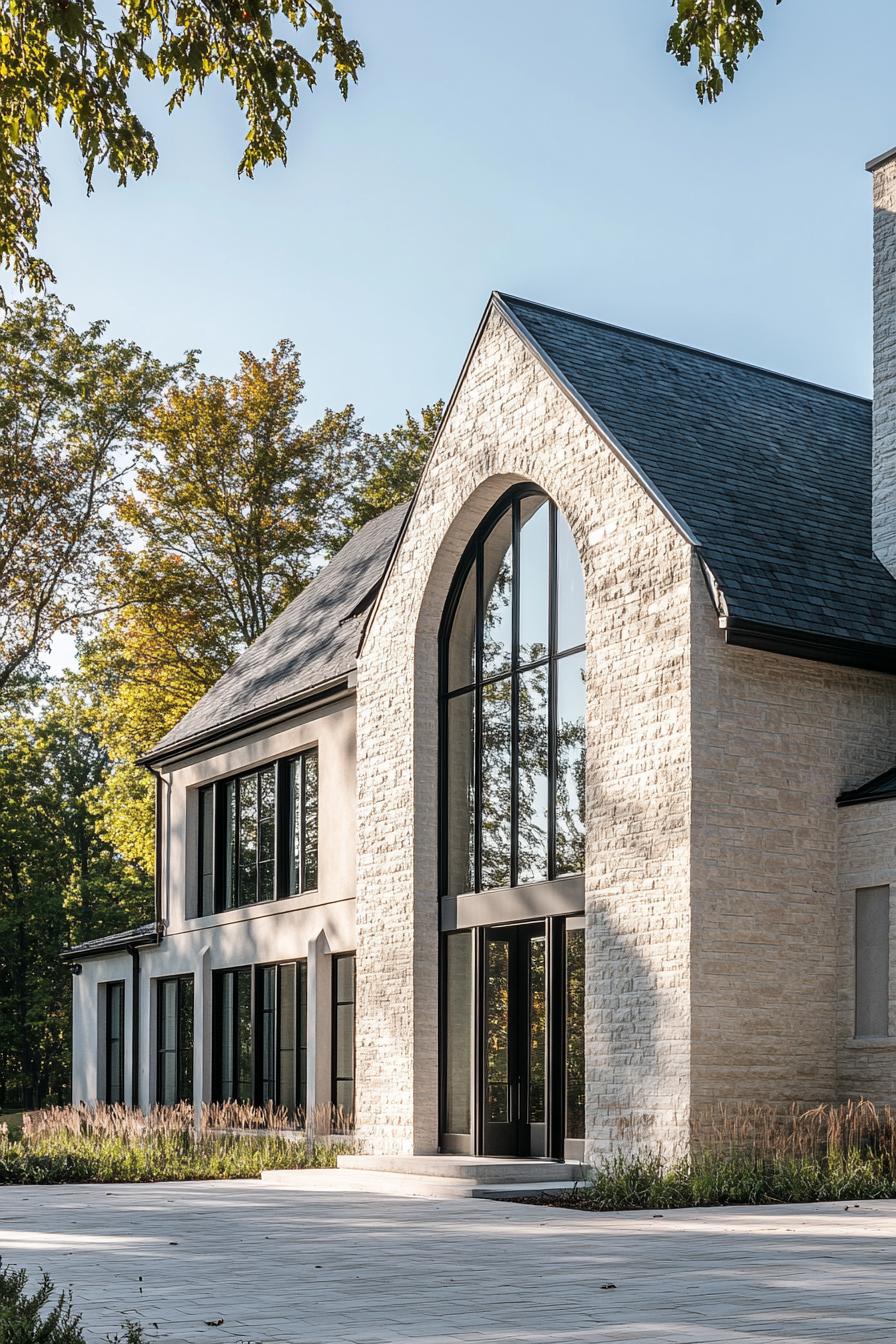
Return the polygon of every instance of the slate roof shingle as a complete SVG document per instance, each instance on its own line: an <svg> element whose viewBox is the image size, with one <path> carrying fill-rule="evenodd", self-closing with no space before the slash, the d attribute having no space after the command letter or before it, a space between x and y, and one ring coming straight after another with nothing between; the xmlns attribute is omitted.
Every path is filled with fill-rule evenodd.
<svg viewBox="0 0 896 1344"><path fill-rule="evenodd" d="M871 402L861 398L517 298L497 296L695 534L733 617L795 631L896 648L896 582L871 550Z"/></svg>
<svg viewBox="0 0 896 1344"><path fill-rule="evenodd" d="M177 724L143 759L153 760L219 729L264 711L276 712L277 707L354 670L364 621L364 604L380 584L408 506L404 503L365 524Z"/></svg>

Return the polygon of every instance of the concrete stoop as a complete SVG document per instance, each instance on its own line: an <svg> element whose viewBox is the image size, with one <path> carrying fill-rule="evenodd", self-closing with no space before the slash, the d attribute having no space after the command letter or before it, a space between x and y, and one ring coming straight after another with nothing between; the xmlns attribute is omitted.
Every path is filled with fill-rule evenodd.
<svg viewBox="0 0 896 1344"><path fill-rule="evenodd" d="M573 1189L583 1178L583 1169L578 1163L564 1163L535 1159L518 1159L440 1155L398 1156L376 1156L345 1154L338 1156L336 1169L293 1169L264 1171L261 1178L266 1183L315 1192L332 1191L388 1194L400 1197L508 1199L543 1192Z"/></svg>

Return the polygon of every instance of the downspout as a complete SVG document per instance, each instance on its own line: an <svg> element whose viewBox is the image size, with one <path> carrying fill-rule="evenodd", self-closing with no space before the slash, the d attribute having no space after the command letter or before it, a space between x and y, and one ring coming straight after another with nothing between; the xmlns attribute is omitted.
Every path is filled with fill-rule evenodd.
<svg viewBox="0 0 896 1344"><path fill-rule="evenodd" d="M137 1109L139 1105L139 1042L140 1038L139 1027L140 975L140 951L138 946L130 946L128 950L132 960L132 1073L131 1102L133 1108Z"/></svg>

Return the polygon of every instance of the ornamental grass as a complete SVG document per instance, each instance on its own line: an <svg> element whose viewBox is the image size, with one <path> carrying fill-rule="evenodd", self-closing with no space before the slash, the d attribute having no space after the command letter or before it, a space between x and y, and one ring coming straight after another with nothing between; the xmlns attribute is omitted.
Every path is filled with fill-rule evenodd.
<svg viewBox="0 0 896 1344"><path fill-rule="evenodd" d="M274 1107L258 1108L239 1103L203 1106L198 1129L192 1105L155 1106L147 1113L119 1105L53 1107L24 1115L21 1138L11 1139L5 1127L0 1127L0 1184L98 1183L257 1178L263 1170L335 1166L337 1154L351 1144L346 1116L328 1113L293 1117Z"/></svg>
<svg viewBox="0 0 896 1344"><path fill-rule="evenodd" d="M606 1157L590 1169L588 1179L573 1191L543 1198L542 1202L599 1211L864 1200L896 1197L896 1111L889 1106L877 1107L865 1099L837 1105L821 1105L805 1110L794 1106L784 1112L762 1105L717 1108L704 1114L693 1153L668 1159L660 1148Z"/></svg>

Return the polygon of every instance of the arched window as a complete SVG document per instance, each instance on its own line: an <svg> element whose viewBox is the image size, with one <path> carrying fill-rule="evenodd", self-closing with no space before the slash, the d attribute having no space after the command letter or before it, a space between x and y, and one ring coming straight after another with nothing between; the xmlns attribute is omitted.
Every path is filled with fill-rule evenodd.
<svg viewBox="0 0 896 1344"><path fill-rule="evenodd" d="M531 487L517 487L491 511L470 544L456 576L446 609L441 639L441 890L449 895L520 885L584 870L584 586L578 551L568 525L551 500Z"/></svg>

